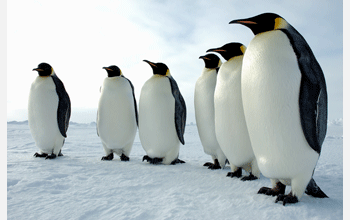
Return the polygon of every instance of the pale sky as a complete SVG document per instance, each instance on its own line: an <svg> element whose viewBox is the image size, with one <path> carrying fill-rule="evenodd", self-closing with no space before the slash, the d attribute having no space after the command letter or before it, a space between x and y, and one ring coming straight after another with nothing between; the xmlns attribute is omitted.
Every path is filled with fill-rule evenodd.
<svg viewBox="0 0 350 220"><path fill-rule="evenodd" d="M238 0L210 1L191 0L183 1L147 1L143 0L123 1L100 0L96 1L83 1L63 0L59 1L37 0L7 0L7 121L15 120L20 121L27 120L27 106L30 87L38 73L31 70L43 61L49 63L63 82L71 99L72 107L71 121L87 123L95 121L99 95L99 89L107 73L102 67L116 64L126 77L130 79L134 85L136 98L138 103L142 86L152 75L152 70L148 64L141 61L145 59L155 62L163 62L168 66L172 75L177 82L186 103L188 116L187 123L195 122L194 113L194 86L204 67L204 62L199 57L208 49L221 46L230 42L239 42L247 46L254 35L249 29L241 25L228 25L232 19L246 18L266 12L276 13L283 17L301 33L309 44L322 68L327 80L329 119L343 118L343 2L339 0L306 0L285 1L275 0L261 1L257 0L247 1Z"/></svg>

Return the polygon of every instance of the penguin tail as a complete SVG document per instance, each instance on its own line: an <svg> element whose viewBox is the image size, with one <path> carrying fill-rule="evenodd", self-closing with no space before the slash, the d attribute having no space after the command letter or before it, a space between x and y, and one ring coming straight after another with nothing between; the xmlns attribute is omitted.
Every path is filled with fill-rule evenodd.
<svg viewBox="0 0 350 220"><path fill-rule="evenodd" d="M312 177L309 183L306 188L305 193L308 195L318 198L328 198L328 197L320 188L316 183L314 179Z"/></svg>

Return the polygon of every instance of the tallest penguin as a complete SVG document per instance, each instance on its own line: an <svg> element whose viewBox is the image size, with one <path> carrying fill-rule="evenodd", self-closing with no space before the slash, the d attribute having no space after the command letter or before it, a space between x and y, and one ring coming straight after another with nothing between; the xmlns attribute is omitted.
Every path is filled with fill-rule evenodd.
<svg viewBox="0 0 350 220"><path fill-rule="evenodd" d="M298 202L304 192L315 197L327 197L316 184L313 178L313 173L321 152L321 147L326 135L327 125L327 92L325 80L322 70L309 46L301 34L279 15L271 13L265 13L246 19L232 20L230 24L234 23L241 24L251 29L255 36L250 43L245 53L242 69L242 96L244 112L254 153L257 159L258 165L263 175L271 179L272 189L265 187L261 188L258 193L269 195L278 195L276 202L281 201L285 204ZM286 185L291 185L291 191L288 195L284 195Z"/></svg>

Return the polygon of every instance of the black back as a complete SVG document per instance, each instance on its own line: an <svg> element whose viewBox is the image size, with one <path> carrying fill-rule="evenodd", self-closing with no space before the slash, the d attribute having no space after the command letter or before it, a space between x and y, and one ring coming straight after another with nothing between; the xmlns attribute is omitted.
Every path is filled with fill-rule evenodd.
<svg viewBox="0 0 350 220"><path fill-rule="evenodd" d="M299 99L300 118L302 127L306 140L313 149L320 154L321 148L327 132L327 91L326 84L323 72L311 49L303 37L291 25L286 29L281 29L288 37L290 41L297 58L298 64L301 71L301 81Z"/></svg>
<svg viewBox="0 0 350 220"><path fill-rule="evenodd" d="M175 125L177 134L180 141L183 145L185 144L184 137L185 128L186 122L186 105L182 95L181 95L180 91L176 82L173 78L172 76L167 76L169 79L173 96L175 100Z"/></svg>
<svg viewBox="0 0 350 220"><path fill-rule="evenodd" d="M132 91L133 98L134 100L134 105L135 113L136 123L138 127L138 116L137 105L134 92L134 87L130 80L122 75L121 76L127 80L130 84Z"/></svg>
<svg viewBox="0 0 350 220"><path fill-rule="evenodd" d="M66 133L68 129L70 117L71 115L71 104L70 99L67 92L66 91L64 85L60 79L58 78L56 74L52 74L51 76L56 87L56 92L58 96L59 100L57 112L57 119L59 130L63 137L67 137Z"/></svg>

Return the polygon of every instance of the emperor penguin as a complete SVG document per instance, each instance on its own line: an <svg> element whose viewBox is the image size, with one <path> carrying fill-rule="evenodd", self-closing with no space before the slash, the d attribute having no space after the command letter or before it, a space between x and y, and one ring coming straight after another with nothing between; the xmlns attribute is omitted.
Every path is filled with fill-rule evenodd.
<svg viewBox="0 0 350 220"><path fill-rule="evenodd" d="M218 52L226 61L221 66L218 73L216 86L214 94L215 118L215 129L217 139L222 150L230 163L231 170L226 176L233 177L242 177L242 167L249 175L242 178L243 181L250 180L254 180L260 177L260 171L257 164L251 144L244 113L243 108L241 92L241 74L242 62L246 47L240 43L233 42L226 44L221 47L207 50L207 52Z"/></svg>
<svg viewBox="0 0 350 220"><path fill-rule="evenodd" d="M179 155L180 143L185 144L184 139L184 135L186 120L186 106L177 84L173 77L172 77L168 68L164 63L154 63L147 60L143 60L151 66L154 75L146 81L141 90L139 105L139 135L142 147L143 147L147 154L142 158L153 164L161 163L166 165L180 163L184 163L184 161L178 159Z"/></svg>
<svg viewBox="0 0 350 220"><path fill-rule="evenodd" d="M269 195L278 196L275 202L283 201L283 205L289 203L295 203L299 201L304 192L315 197L323 198L327 196L317 185L313 178L314 170L320 155L322 145L326 135L327 125L327 92L325 78L321 68L308 44L301 34L281 16L271 13L265 13L246 19L232 20L230 24L236 23L241 24L251 29L255 36L249 44L244 56L242 70L242 95L244 111L254 153L261 171L263 175L271 179L272 188L262 187L258 193ZM291 185L291 192L285 196L285 185Z"/></svg>
<svg viewBox="0 0 350 220"><path fill-rule="evenodd" d="M216 138L215 129L214 101L214 94L217 78L217 73L221 64L221 59L216 55L211 53L199 57L199 59L203 59L205 66L202 71L201 76L197 80L195 85L194 100L195 113L196 123L200 139L205 153L212 156L214 163L207 162L203 165L211 169L217 169L224 168L226 161L226 157L222 151Z"/></svg>
<svg viewBox="0 0 350 220"><path fill-rule="evenodd" d="M34 157L45 157L45 159L53 159L57 156L63 156L61 149L67 136L66 132L68 129L71 112L71 106L70 99L61 80L59 79L50 65L46 63L40 63L37 68L33 69L33 71L37 71L39 75L32 84L30 90L28 104L28 121L30 130L37 147L40 149L40 153L35 153Z"/></svg>
<svg viewBox="0 0 350 220"><path fill-rule="evenodd" d="M114 157L114 153L118 155L122 161L129 161L129 157L136 134L138 121L138 115L136 101L134 93L134 87L130 80L125 77L119 67L114 65L107 67L102 67L107 71L108 77L105 78L100 89L101 94L98 105L97 122L97 133L101 140L106 156L102 157L101 160L112 160Z"/></svg>

